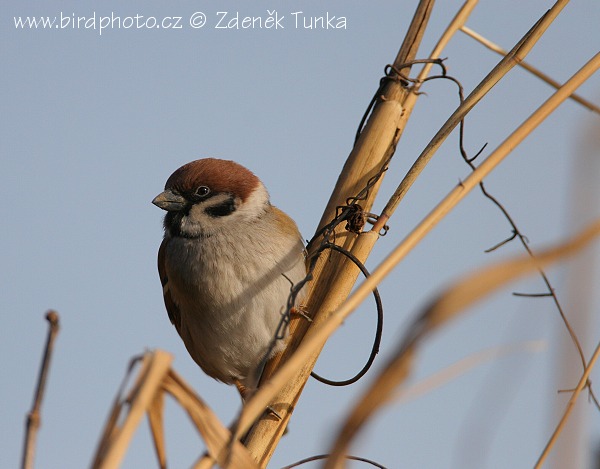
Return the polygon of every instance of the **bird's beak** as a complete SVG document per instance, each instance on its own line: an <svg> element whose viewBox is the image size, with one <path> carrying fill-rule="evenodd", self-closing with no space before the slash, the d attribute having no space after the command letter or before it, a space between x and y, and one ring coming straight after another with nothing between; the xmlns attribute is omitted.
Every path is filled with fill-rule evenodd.
<svg viewBox="0 0 600 469"><path fill-rule="evenodd" d="M168 211L179 211L183 209L187 203L185 198L179 194L175 193L170 190L165 190L154 198L152 202L153 204L162 209Z"/></svg>

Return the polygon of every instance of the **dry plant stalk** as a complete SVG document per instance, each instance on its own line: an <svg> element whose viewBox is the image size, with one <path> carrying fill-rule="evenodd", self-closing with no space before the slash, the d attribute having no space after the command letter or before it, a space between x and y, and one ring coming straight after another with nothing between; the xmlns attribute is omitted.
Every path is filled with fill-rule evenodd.
<svg viewBox="0 0 600 469"><path fill-rule="evenodd" d="M227 467L231 469L257 469L258 467L245 447L238 441L232 441L231 433L220 421L205 402L199 398L190 386L172 370L169 370L162 384L164 390L173 396L186 411L202 437L212 458L222 467Z"/></svg>
<svg viewBox="0 0 600 469"><path fill-rule="evenodd" d="M537 340L539 341L530 341L503 346L492 347L472 354L452 364L412 385L399 389L390 399L395 404L404 403L418 398L433 390L438 388L454 380L458 377L487 362L494 361L506 355L526 352L531 353L539 352L547 348L545 341Z"/></svg>
<svg viewBox="0 0 600 469"><path fill-rule="evenodd" d="M339 307L324 321L317 327L310 330L297 350L269 381L262 385L253 398L243 410L239 423L238 434L246 431L254 420L277 394L296 374L308 360L318 352L331 334L338 328L347 317L389 273L424 237L440 220L444 217L474 188L528 135L552 112L571 95L573 91L600 67L600 54L597 54L578 72L541 106L512 134L475 170L460 184L443 199L438 205L392 252L355 291L352 296ZM370 234L376 237L376 233L370 232L361 235L361 237Z"/></svg>
<svg viewBox="0 0 600 469"><path fill-rule="evenodd" d="M25 437L22 458L22 469L33 469L37 434L41 421L40 411L43 398L52 355L54 342L59 331L59 315L54 311L51 310L46 313L46 319L49 324L47 339L36 390L32 408L27 416Z"/></svg>
<svg viewBox="0 0 600 469"><path fill-rule="evenodd" d="M401 102L411 93L397 82L390 81L383 91L382 96L374 110L343 170L323 217L322 225L334 217L336 207L358 192L375 173L379 171L390 149L395 147L410 113L402 107ZM315 285L322 285L320 289L313 287L307 309L312 312L316 311L314 324L316 325L347 296L359 273L358 269L352 265L345 265L345 274L340 275L339 263L344 261L335 255L329 260L323 258L315 270ZM286 426L292 410L316 360L316 353L312 360L285 395L277 399L277 403L290 402L286 413L282 404L272 406L284 417L282 422L274 422L267 417L260 420L247 441L248 447L262 467L266 465ZM118 397L99 447L94 467L108 468L117 466L124 453L125 447L142 415L131 409L123 428L117 429L116 423L121 407ZM394 64L399 65L414 59L433 4L433 0L422 0L417 9L411 30L410 38L405 40ZM292 353L307 329L307 324L294 318L290 327L291 340L284 354L275 358L265 369L265 376L269 376L279 363ZM156 449L160 462L165 458L163 436L158 429L160 422L156 410L150 410L149 417ZM207 440L210 456L201 458L194 467L210 467L216 462L222 465L234 463L235 455L225 461L217 457L226 446L229 450L231 445L221 445L212 451ZM330 282L339 279L344 279L346 294L340 294L336 297L328 296ZM160 399L155 396L157 381L143 384L150 389L152 396L146 396L145 405L160 406ZM364 261L377 238L375 232L362 234L361 238L370 239L370 246L359 258ZM368 210L372 204L381 180L372 189L363 207ZM355 236L346 236L343 231L337 239L346 239L347 248L353 244ZM265 411L263 406L250 423L254 422ZM332 304L323 304L323 298L332 299ZM341 288L335 287L330 290L340 292ZM248 423L242 433L250 428Z"/></svg>
<svg viewBox="0 0 600 469"><path fill-rule="evenodd" d="M509 54L503 48L464 25L461 25L460 30L467 35L491 50L503 56ZM558 89L561 85L561 84L530 64L524 61L520 61L519 66L530 72L535 76L556 89ZM600 114L600 108L584 98L574 93L571 97L572 99L595 113Z"/></svg>
<svg viewBox="0 0 600 469"><path fill-rule="evenodd" d="M305 307L315 317L311 326L302 318L293 317L290 327L290 340L286 349L267 364L261 387L243 409L233 435L219 421L210 410L174 372L169 370L170 359L158 365L145 362L132 398L130 413L121 429L116 426L122 404L117 400L98 451L98 468L117 467L126 445L143 412L147 410L159 464L166 464L162 419L164 390L173 395L186 410L206 442L209 454L199 459L193 467L197 469L211 467L216 463L223 467L236 468L266 467L288 422L321 349L330 335L372 290L416 244L522 140L598 66L597 56L594 63L568 82L437 206L345 302L359 274L359 269L338 253L322 254L313 273L314 279ZM389 80L382 89L372 113L344 167L320 223L320 229L334 218L338 206L344 205L347 199L357 194L391 157L416 102L419 82L412 88L404 87L399 81ZM490 73L459 107L428 145L400 185L372 230L358 235L337 229L335 239L361 261L365 261L379 237L379 231L392 214L404 195L446 137L495 84L515 65L519 64L567 2L559 0ZM433 6L433 0L421 0L406 37L394 63L396 69L414 59ZM477 0L467 0L432 52L432 58L438 57L442 49L456 31L462 29ZM383 177L379 177L361 204L366 211L370 210ZM282 416L281 422L265 414L264 409L268 404ZM425 78L431 66L426 63L419 76L420 81ZM249 430L245 448L236 440ZM408 374L408 360L400 371Z"/></svg>
<svg viewBox="0 0 600 469"><path fill-rule="evenodd" d="M436 298L413 322L400 346L379 375L371 384L345 421L333 446L325 469L337 469L343 467L343 459L350 443L357 433L371 416L393 398L393 393L406 378L410 372L416 348L423 342L424 338L449 321L455 318L476 302L484 298L496 290L524 275L536 271L541 267L557 261L573 254L583 248L600 235L600 219L566 243L540 253L535 258L525 255L489 266L471 273L452 285ZM590 362L573 396L565 414L564 421L579 391L584 387L594 362ZM598 349L593 359L597 357Z"/></svg>
<svg viewBox="0 0 600 469"><path fill-rule="evenodd" d="M167 465L166 449L164 437L164 421L163 417L164 413L164 393L158 392L151 401L147 410L149 424L154 445L160 469L165 469Z"/></svg>
<svg viewBox="0 0 600 469"><path fill-rule="evenodd" d="M515 46L492 70L465 99L461 104L435 135L412 166L386 205L374 229L380 229L392 215L412 185L430 161L435 153L448 136L459 124L477 103L516 65L522 61L568 2L568 0L558 0L540 19Z"/></svg>
<svg viewBox="0 0 600 469"><path fill-rule="evenodd" d="M153 401L168 370L172 361L172 356L165 352L158 351L151 353L143 355L141 367L137 380L127 399L121 401L121 396L126 385L127 377L124 381L116 397L92 465L92 469L112 469L119 466L124 456L129 443L145 412ZM122 409L128 405L128 416L120 426L118 422ZM129 368L130 372L137 360L132 360Z"/></svg>
<svg viewBox="0 0 600 469"><path fill-rule="evenodd" d="M514 148L528 133L511 136L506 145L501 147L446 198L434 212L420 224L376 271L361 286L352 297L352 307L346 307L347 302L333 314L343 316L323 324L323 320L315 323L300 347L310 351L298 357L291 357L288 361L295 361L297 368L285 366L285 377L277 377L277 390L299 370L302 362L311 361L326 339L352 310L358 305L383 278L424 236L440 220L508 154L508 150ZM515 56L522 58L530 49L556 16L565 2L557 2L560 4L545 14L517 45L508 59L502 61L483 81L471 95L472 99L459 108L442 128L445 132L450 133L449 128L457 125L460 120L483 96L516 62ZM275 390L266 391L275 383L273 378L270 383L266 382L244 409L239 424L238 434L244 433L275 395ZM377 238L378 226L382 221L378 221L372 231L361 233L352 251L360 260L364 259L354 251L357 249L365 249L368 253ZM427 164L440 143L440 131L428 146L429 152L422 154L421 165ZM396 206L401 200L394 196L388 204ZM303 347L310 337L313 342L312 346ZM410 186L399 186L402 192ZM319 329L318 337L311 333ZM390 209L387 214L391 215L394 209ZM563 95L567 88L563 88Z"/></svg>
<svg viewBox="0 0 600 469"><path fill-rule="evenodd" d="M600 355L600 344L599 342L592 356L587 364L583 373L565 409L562 417L556 428L535 465L535 469L541 469L543 464L557 440L567 421L582 390L589 385L589 376L594 366Z"/></svg>
<svg viewBox="0 0 600 469"><path fill-rule="evenodd" d="M397 81L390 80L383 89L375 107L344 167L320 223L319 229L335 217L336 207L345 204L346 199L355 195L364 187L369 179L380 172L382 166L394 150L411 112L403 104L410 92ZM264 404L259 407L251 400L245 408L240 418L240 424L245 430L238 429L236 437L242 434L258 419L244 442L261 467L266 467L286 427L290 417L318 356L319 350L315 350L313 354L304 361L277 396L268 402L282 417L281 422L264 415ZM305 307L313 317L311 328L318 327L339 304L347 297L359 274L359 269L337 253L321 256L313 274L314 278ZM426 26L433 4L433 0L421 0L418 6L406 38L394 62L397 67L414 59ZM293 354L308 328L308 324L302 319L294 319L290 325L290 338L287 348L268 364L263 375L263 382L267 381ZM358 256L354 249L352 253L364 262L378 237L372 234L365 237L359 235L357 240L368 239L371 246L362 245ZM357 239L356 235L338 231L337 242L342 242L345 249L350 249ZM370 190L366 201L360 203L369 212L383 177Z"/></svg>
<svg viewBox="0 0 600 469"><path fill-rule="evenodd" d="M91 469L113 469L120 465L130 441L144 414L147 413L158 461L161 468L166 468L166 450L164 440L163 414L165 393L169 393L187 413L206 445L212 460L216 461L220 466L232 469L257 469L258 467L246 449L239 441L232 442L231 433L211 410L179 376L169 367L173 356L162 350L147 352L140 358L133 359L116 397L102 436ZM141 362L139 370L130 391L124 396L127 383L135 365ZM121 415L126 410L125 418Z"/></svg>

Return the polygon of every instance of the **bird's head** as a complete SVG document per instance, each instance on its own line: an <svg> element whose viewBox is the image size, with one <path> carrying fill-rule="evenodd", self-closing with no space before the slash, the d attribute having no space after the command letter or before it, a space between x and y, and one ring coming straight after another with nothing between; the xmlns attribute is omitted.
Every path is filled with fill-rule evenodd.
<svg viewBox="0 0 600 469"><path fill-rule="evenodd" d="M227 228L240 221L257 218L270 207L269 196L263 184L251 171L232 161L210 158L193 161L179 168L169 177L165 185L165 190L153 199L152 203L167 212L164 221L165 230L173 237L195 238L209 236Z"/></svg>

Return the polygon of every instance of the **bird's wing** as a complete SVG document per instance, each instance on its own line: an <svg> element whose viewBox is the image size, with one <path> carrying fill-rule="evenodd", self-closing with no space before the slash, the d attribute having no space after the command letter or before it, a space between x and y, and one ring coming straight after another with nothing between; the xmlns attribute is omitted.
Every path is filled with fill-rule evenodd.
<svg viewBox="0 0 600 469"><path fill-rule="evenodd" d="M165 260L167 240L163 239L158 252L158 268L160 279L163 289L163 293L164 301L168 314L170 320L179 333L181 324L180 317L180 312L178 307L173 300L169 288L169 281L166 270Z"/></svg>

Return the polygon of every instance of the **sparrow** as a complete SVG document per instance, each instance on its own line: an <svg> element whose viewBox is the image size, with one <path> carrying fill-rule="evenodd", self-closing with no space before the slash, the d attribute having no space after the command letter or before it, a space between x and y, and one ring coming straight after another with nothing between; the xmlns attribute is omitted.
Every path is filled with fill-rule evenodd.
<svg viewBox="0 0 600 469"><path fill-rule="evenodd" d="M167 313L191 357L207 375L228 384L235 384L244 403L257 387L266 360L285 347L285 339L275 340L275 334L285 311L292 286L304 279L306 275L304 243L295 222L281 210L271 204L268 192L257 176L236 162L206 157L181 166L168 178L163 191L151 202L167 212L164 218L164 236L158 252L158 268ZM302 290L296 298L296 305L303 299Z"/></svg>

